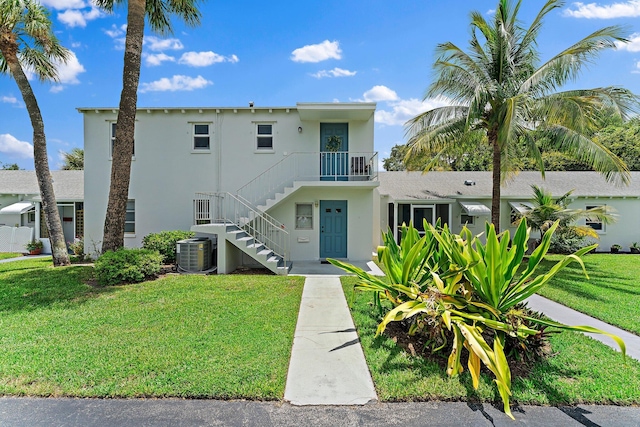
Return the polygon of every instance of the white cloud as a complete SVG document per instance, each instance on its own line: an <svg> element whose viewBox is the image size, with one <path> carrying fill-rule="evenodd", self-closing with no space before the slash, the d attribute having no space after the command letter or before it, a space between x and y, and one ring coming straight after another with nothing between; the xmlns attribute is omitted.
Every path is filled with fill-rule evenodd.
<svg viewBox="0 0 640 427"><path fill-rule="evenodd" d="M640 52L640 33L634 33L629 36L629 43L616 42L616 48L620 50L626 50L632 52Z"/></svg>
<svg viewBox="0 0 640 427"><path fill-rule="evenodd" d="M228 57L215 53L211 51L204 51L202 52L185 52L178 61L179 63L195 67L203 67L211 65L215 63L228 62L235 63L239 61L238 57L236 55L232 55Z"/></svg>
<svg viewBox="0 0 640 427"><path fill-rule="evenodd" d="M71 9L81 9L87 7L87 4L82 0L38 0L42 5L50 7L54 9L60 10Z"/></svg>
<svg viewBox="0 0 640 427"><path fill-rule="evenodd" d="M69 27L86 27L88 21L94 20L104 15L97 7L92 6L89 11L83 11L75 9L68 9L61 13L57 15L58 20L64 24Z"/></svg>
<svg viewBox="0 0 640 427"><path fill-rule="evenodd" d="M296 49L292 52L291 60L295 62L310 62L315 63L329 59L341 59L341 55L342 51L339 47L339 42L337 41L330 42L326 40L321 43L312 45L307 45L303 47Z"/></svg>
<svg viewBox="0 0 640 427"><path fill-rule="evenodd" d="M157 54L143 54L144 59L147 66L158 66L165 62L175 62L175 57L167 55L163 53Z"/></svg>
<svg viewBox="0 0 640 427"><path fill-rule="evenodd" d="M114 45L117 50L124 50L125 42L125 38L124 36L127 28L127 24L124 24L118 27L113 23L110 29L103 29L104 33L108 36L114 40Z"/></svg>
<svg viewBox="0 0 640 427"><path fill-rule="evenodd" d="M103 30L108 36L112 38L116 38L121 36L124 35L126 30L127 26L128 25L124 24L119 27L118 27L114 24L112 24L111 28L107 30Z"/></svg>
<svg viewBox="0 0 640 427"><path fill-rule="evenodd" d="M5 103L14 104L18 104L19 102L17 98L13 96L2 96L0 99L1 102Z"/></svg>
<svg viewBox="0 0 640 427"><path fill-rule="evenodd" d="M199 75L195 78L182 75L175 75L171 78L162 78L156 81L149 83L142 83L140 91L142 93L156 91L191 91L196 89L200 89L213 84L212 82Z"/></svg>
<svg viewBox="0 0 640 427"><path fill-rule="evenodd" d="M385 124L391 126L403 125L408 120L423 112L442 106L451 105L450 99L442 98L430 99L423 101L413 98L410 99L393 101L388 103L388 105L392 110L386 110L380 109L375 112L375 121L378 123Z"/></svg>
<svg viewBox="0 0 640 427"><path fill-rule="evenodd" d="M143 42L143 44L147 46L150 50L154 51L175 50L180 50L184 48L183 44L179 39L173 38L161 38L153 36L145 36Z"/></svg>
<svg viewBox="0 0 640 427"><path fill-rule="evenodd" d="M72 42L71 45L72 48L78 48L82 46L82 43L80 42Z"/></svg>
<svg viewBox="0 0 640 427"><path fill-rule="evenodd" d="M60 85L55 85L51 87L50 90L51 93L58 93L64 90L64 86Z"/></svg>
<svg viewBox="0 0 640 427"><path fill-rule="evenodd" d="M11 156L15 156L28 159L33 157L33 146L29 142L21 141L9 134L0 134L0 152Z"/></svg>
<svg viewBox="0 0 640 427"><path fill-rule="evenodd" d="M635 64L636 68L631 72L635 74L640 74L640 61Z"/></svg>
<svg viewBox="0 0 640 427"><path fill-rule="evenodd" d="M74 52L70 50L70 55L66 63L66 64L57 63L58 74L59 82L63 84L79 84L80 82L77 77L81 73L86 71L84 67L78 60Z"/></svg>
<svg viewBox="0 0 640 427"><path fill-rule="evenodd" d="M348 77L356 75L357 71L351 71L343 69L337 67L331 70L321 70L316 73L310 75L319 79L327 77Z"/></svg>
<svg viewBox="0 0 640 427"><path fill-rule="evenodd" d="M640 16L640 0L630 0L626 2L615 3L608 5L599 5L596 3L590 3L586 4L581 2L577 2L573 3L573 9L569 8L563 12L564 16L577 18L598 19L608 19L626 17L636 17Z"/></svg>
<svg viewBox="0 0 640 427"><path fill-rule="evenodd" d="M377 85L366 91L363 95L364 101L369 102L390 101L394 101L398 99L397 93L391 89L385 86L381 85Z"/></svg>

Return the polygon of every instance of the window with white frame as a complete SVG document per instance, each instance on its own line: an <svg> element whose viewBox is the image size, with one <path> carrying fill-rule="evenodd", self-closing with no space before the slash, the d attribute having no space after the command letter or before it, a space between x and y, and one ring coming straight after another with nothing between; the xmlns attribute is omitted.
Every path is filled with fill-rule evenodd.
<svg viewBox="0 0 640 427"><path fill-rule="evenodd" d="M296 217L295 228L299 230L309 230L313 229L313 203L296 203Z"/></svg>
<svg viewBox="0 0 640 427"><path fill-rule="evenodd" d="M210 142L211 138L210 131L210 124L206 123L193 123L193 150L210 150Z"/></svg>
<svg viewBox="0 0 640 427"><path fill-rule="evenodd" d="M110 125L110 146L109 157L111 158L113 155L113 150L115 142L116 137L117 123L115 122L111 122ZM134 144L132 150L132 157L136 156L135 155L135 138L134 140Z"/></svg>
<svg viewBox="0 0 640 427"><path fill-rule="evenodd" d="M135 234L135 200L128 200L126 206L125 225L124 230L125 234Z"/></svg>
<svg viewBox="0 0 640 427"><path fill-rule="evenodd" d="M604 232L604 225L602 221L595 217L591 218L587 218L585 224L595 230ZM586 210L588 210L596 208L604 208L604 206L602 205L593 205L589 206L586 206Z"/></svg>
<svg viewBox="0 0 640 427"><path fill-rule="evenodd" d="M463 213L460 217L460 224L463 225L474 225L475 219L475 217Z"/></svg>
<svg viewBox="0 0 640 427"><path fill-rule="evenodd" d="M256 136L257 134L256 146L257 150L273 150L273 124L265 123L256 123Z"/></svg>

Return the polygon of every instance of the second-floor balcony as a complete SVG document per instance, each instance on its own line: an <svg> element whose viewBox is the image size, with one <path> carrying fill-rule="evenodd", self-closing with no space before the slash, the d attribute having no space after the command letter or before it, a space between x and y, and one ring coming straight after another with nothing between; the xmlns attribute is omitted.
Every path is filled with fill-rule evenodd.
<svg viewBox="0 0 640 427"><path fill-rule="evenodd" d="M357 185L357 181L364 185L370 185L378 180L378 152L362 152L346 151L330 152L296 152L290 154L236 191L242 197L256 205L261 205L268 199L283 191L288 187L293 187L295 182L322 182L328 185Z"/></svg>

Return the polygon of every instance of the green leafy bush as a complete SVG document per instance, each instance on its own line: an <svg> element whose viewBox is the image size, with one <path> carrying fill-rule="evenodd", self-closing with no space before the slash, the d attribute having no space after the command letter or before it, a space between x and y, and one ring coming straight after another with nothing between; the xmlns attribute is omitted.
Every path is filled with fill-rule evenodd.
<svg viewBox="0 0 640 427"><path fill-rule="evenodd" d="M96 260L94 270L98 283L103 286L116 285L122 283L134 283L143 281L147 278L157 275L161 271L162 257L158 252L146 249L127 249L123 248L116 251L109 251L103 254Z"/></svg>
<svg viewBox="0 0 640 427"><path fill-rule="evenodd" d="M195 233L190 231L184 231L176 230L174 231L164 231L157 233L153 233L149 234L143 238L143 248L159 252L163 257L163 263L172 263L176 261L176 243L177 241L194 237Z"/></svg>
<svg viewBox="0 0 640 427"><path fill-rule="evenodd" d="M540 244L529 257L528 262L523 263L530 232L523 218L511 241L509 230L498 236L492 224L486 224L486 244L464 227L459 235L452 233L446 225L440 229L424 221L425 234L422 238L413 226L403 227L401 245L396 243L390 230L384 237L385 245L378 248L378 258L385 266L386 281L371 275L359 268L336 260L328 260L333 264L358 276L360 280L355 289L373 291L378 308L382 297L392 302L393 308L387 312L376 330L380 335L391 321L409 322L409 334L421 333L426 336L433 352L449 352L447 374L454 377L464 371L460 358L465 349L468 354L468 366L475 389L479 384L480 371L482 363L494 376L498 391L503 401L505 413L512 417L509 405L511 393L511 370L506 357L525 346L525 354L543 354L545 328L552 328L610 335L625 353L624 342L618 337L588 326L569 326L546 319L523 307L522 303L544 285L565 266L575 260L585 269L580 256L593 249L596 245L589 246L563 258L546 273L536 275L535 271L549 249L551 237L558 226L556 221L544 235Z"/></svg>
<svg viewBox="0 0 640 427"><path fill-rule="evenodd" d="M570 228L558 229L552 237L549 249L549 253L562 254L570 254L593 244L593 240L588 238L588 236L583 235Z"/></svg>

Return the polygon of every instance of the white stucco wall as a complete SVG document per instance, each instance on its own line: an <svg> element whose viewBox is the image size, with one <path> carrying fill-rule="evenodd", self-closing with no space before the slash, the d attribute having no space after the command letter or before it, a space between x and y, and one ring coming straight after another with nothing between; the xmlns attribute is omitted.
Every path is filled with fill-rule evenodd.
<svg viewBox="0 0 640 427"><path fill-rule="evenodd" d="M272 215L290 230L290 249L292 261L303 260L320 260L320 216L319 201L324 200L347 200L347 259L352 260L370 260L372 252L371 234L374 226L373 217L373 188L321 188L307 187L296 192L269 212ZM295 230L295 207L296 203L313 203L313 230ZM319 206L314 206L317 200Z"/></svg>
<svg viewBox="0 0 640 427"><path fill-rule="evenodd" d="M342 120L334 118L302 121L295 107L284 108L192 109L139 109L136 120L135 155L132 165L129 198L135 200L136 233L125 236L125 247L139 247L144 236L153 232L177 229L188 230L193 223L193 200L196 192L235 191L248 182L283 159L292 152L318 152L320 147L320 122L349 123L349 151L373 152L373 114L366 120ZM88 247L101 244L107 203L111 168L110 151L110 127L117 117L116 110L83 110L85 127L85 237ZM354 243L363 236L360 223L353 222L356 231L350 231L349 246L358 259L371 249L372 214L371 209L372 195L369 187L367 199L368 209L355 217L367 215L366 246ZM194 122L210 124L211 139L210 150L193 150L193 126ZM273 124L273 150L258 150L256 142L256 126L259 122ZM314 156L309 164L313 174L319 174L319 162ZM354 199L354 208L349 207L349 212L356 212L363 203L360 196ZM314 257L301 259L318 259L317 252L301 249L303 254ZM292 209L290 222L283 221L288 226L292 223L294 213ZM339 192L330 196L337 199L349 199L337 196Z"/></svg>

